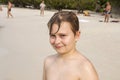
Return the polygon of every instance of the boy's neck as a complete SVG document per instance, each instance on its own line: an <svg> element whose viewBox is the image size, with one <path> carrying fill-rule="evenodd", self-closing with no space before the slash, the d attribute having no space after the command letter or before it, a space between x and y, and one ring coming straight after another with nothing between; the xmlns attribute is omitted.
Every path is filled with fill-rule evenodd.
<svg viewBox="0 0 120 80"><path fill-rule="evenodd" d="M76 49L74 49L69 52L62 54L58 54L58 58L61 59L65 60L70 58L79 53L78 52Z"/></svg>

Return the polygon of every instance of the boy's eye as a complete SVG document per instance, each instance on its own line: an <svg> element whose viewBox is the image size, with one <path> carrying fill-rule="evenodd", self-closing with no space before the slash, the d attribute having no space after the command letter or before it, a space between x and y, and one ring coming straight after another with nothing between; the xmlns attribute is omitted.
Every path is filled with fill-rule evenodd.
<svg viewBox="0 0 120 80"><path fill-rule="evenodd" d="M63 35L60 35L61 38L63 38L67 35L61 34Z"/></svg>
<svg viewBox="0 0 120 80"><path fill-rule="evenodd" d="M67 36L65 35L60 35L63 36Z"/></svg>

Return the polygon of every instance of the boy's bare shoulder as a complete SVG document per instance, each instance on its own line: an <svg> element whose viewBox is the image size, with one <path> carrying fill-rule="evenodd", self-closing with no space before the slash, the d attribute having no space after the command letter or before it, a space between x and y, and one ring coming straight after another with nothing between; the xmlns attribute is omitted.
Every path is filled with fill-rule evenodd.
<svg viewBox="0 0 120 80"><path fill-rule="evenodd" d="M54 55L50 55L45 58L45 60L51 60L56 59L57 54L52 54Z"/></svg>
<svg viewBox="0 0 120 80"><path fill-rule="evenodd" d="M44 63L47 65L49 65L54 62L57 56L57 54L53 54L55 55L50 55L45 58Z"/></svg>
<svg viewBox="0 0 120 80"><path fill-rule="evenodd" d="M80 53L74 57L75 61L78 66L79 69L83 71L83 72L88 70L89 69L90 70L94 70L94 67L91 61L90 60Z"/></svg>
<svg viewBox="0 0 120 80"><path fill-rule="evenodd" d="M89 78L84 80L98 80L98 76L93 64L92 63L90 60L83 56L79 58L82 58L80 59L79 60L79 64L80 62L79 67L79 68L81 72L82 75L83 73L83 76L81 77L85 78L87 75L88 77ZM86 76L84 76L85 74Z"/></svg>
<svg viewBox="0 0 120 80"><path fill-rule="evenodd" d="M82 55L80 55L79 57L78 55L80 65L83 65L81 66L85 68L88 67L93 67L93 65L89 59Z"/></svg>

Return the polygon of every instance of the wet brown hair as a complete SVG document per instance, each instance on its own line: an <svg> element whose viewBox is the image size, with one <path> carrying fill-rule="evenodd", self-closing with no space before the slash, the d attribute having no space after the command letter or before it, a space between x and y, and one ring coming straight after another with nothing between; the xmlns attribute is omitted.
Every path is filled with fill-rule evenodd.
<svg viewBox="0 0 120 80"><path fill-rule="evenodd" d="M57 24L58 26L58 31L57 29L56 33L59 31L61 23L64 22L69 22L71 25L72 26L71 29L73 32L75 36L77 30L78 32L79 30L79 22L78 18L74 12L68 11L61 11L56 13L51 17L51 18L48 23L49 33L50 35L51 33L51 29L52 31L53 24Z"/></svg>

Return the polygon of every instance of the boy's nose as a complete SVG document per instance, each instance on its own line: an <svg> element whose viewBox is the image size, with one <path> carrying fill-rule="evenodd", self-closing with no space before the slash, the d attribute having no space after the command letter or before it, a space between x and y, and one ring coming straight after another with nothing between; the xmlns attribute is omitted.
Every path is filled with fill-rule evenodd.
<svg viewBox="0 0 120 80"><path fill-rule="evenodd" d="M59 44L61 41L62 40L58 37L56 37L55 42L55 44Z"/></svg>

